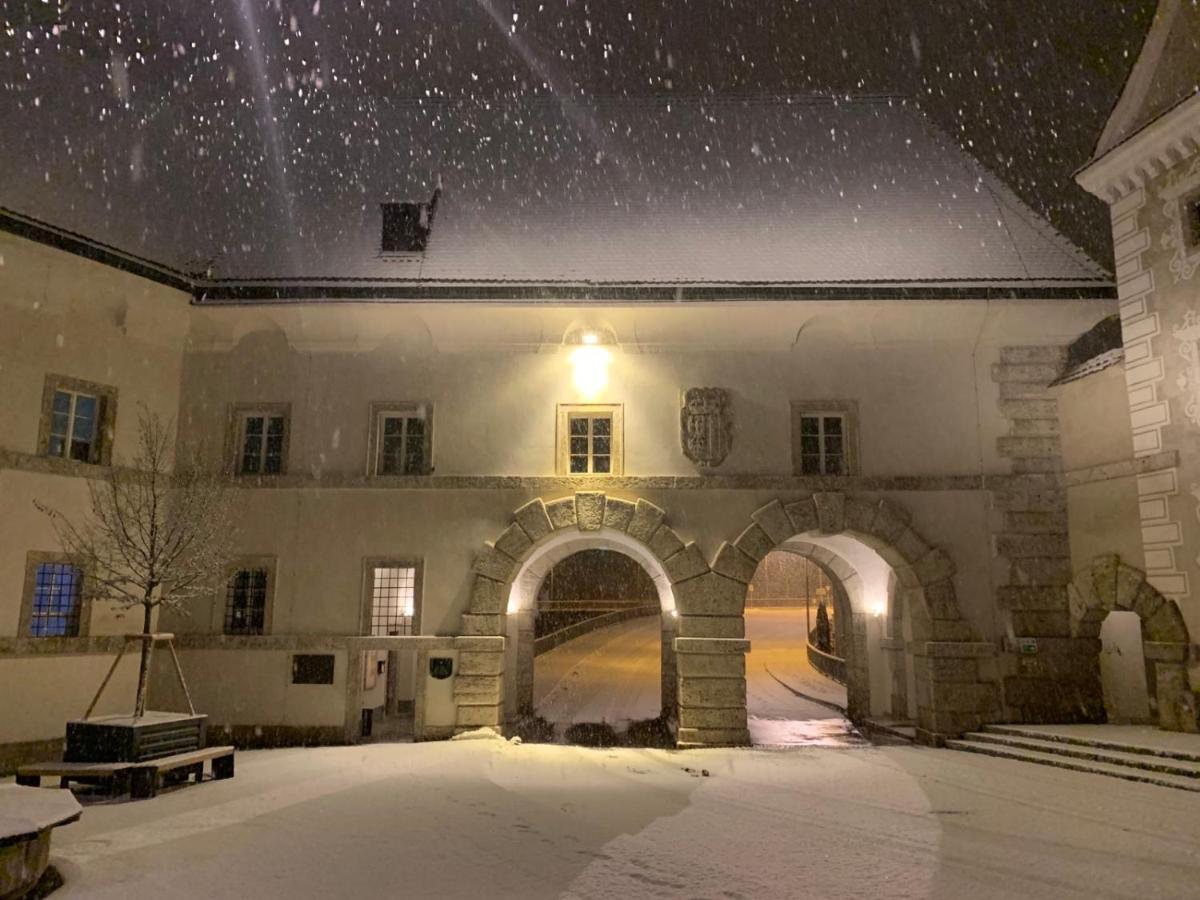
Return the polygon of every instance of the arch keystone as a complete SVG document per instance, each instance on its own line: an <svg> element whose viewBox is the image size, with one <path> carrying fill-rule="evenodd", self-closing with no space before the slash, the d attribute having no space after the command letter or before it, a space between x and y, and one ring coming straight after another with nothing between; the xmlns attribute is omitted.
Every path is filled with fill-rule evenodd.
<svg viewBox="0 0 1200 900"><path fill-rule="evenodd" d="M845 495L839 492L825 492L813 494L813 502L816 508L818 519L818 529L825 534L837 534L843 531L845 527Z"/></svg>
<svg viewBox="0 0 1200 900"><path fill-rule="evenodd" d="M520 526L534 543L549 534L554 530L542 498L536 498L523 505L513 513L514 521Z"/></svg>
<svg viewBox="0 0 1200 900"><path fill-rule="evenodd" d="M575 493L575 512L577 524L581 531L595 531L600 529L603 523L605 504L605 493L598 491L583 491Z"/></svg>
<svg viewBox="0 0 1200 900"><path fill-rule="evenodd" d="M791 521L781 502L776 499L752 513L751 517L775 544L781 543L796 534Z"/></svg>
<svg viewBox="0 0 1200 900"><path fill-rule="evenodd" d="M626 530L629 535L634 538L648 544L654 533L665 518L665 511L648 501L639 498L636 503L633 515Z"/></svg>
<svg viewBox="0 0 1200 900"><path fill-rule="evenodd" d="M666 524L662 524L655 532L648 545L657 558L664 562L683 550L685 545L681 538Z"/></svg>
<svg viewBox="0 0 1200 900"><path fill-rule="evenodd" d="M635 504L629 501L612 497L606 497L603 518L604 526L623 532L627 532L635 511Z"/></svg>
<svg viewBox="0 0 1200 900"><path fill-rule="evenodd" d="M551 524L555 530L573 527L577 525L575 497L571 496L553 501L545 506Z"/></svg>
<svg viewBox="0 0 1200 900"><path fill-rule="evenodd" d="M709 572L708 566L699 548L695 542L690 542L681 550L663 562L667 574L673 584L695 578Z"/></svg>
<svg viewBox="0 0 1200 900"><path fill-rule="evenodd" d="M1092 578L1096 593L1103 607L1110 610L1115 608L1117 592L1116 584L1118 568L1120 564L1119 556L1115 554L1104 554L1093 559Z"/></svg>

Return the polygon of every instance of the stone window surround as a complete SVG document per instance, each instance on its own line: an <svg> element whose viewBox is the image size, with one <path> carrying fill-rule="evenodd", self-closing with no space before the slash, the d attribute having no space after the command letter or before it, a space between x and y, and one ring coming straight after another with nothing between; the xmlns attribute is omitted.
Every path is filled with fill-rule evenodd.
<svg viewBox="0 0 1200 900"><path fill-rule="evenodd" d="M261 403L241 402L230 404L226 433L226 473L232 476L254 478L275 478L287 474L292 430L291 402L265 402ZM240 467L242 448L242 422L246 417L259 412L265 416L282 416L284 420L284 430L281 454L280 472L276 473L242 473Z"/></svg>
<svg viewBox="0 0 1200 900"><path fill-rule="evenodd" d="M246 555L236 557L228 562L225 567L225 575L220 593L212 605L211 632L221 635L225 634L224 625L226 609L228 602L228 582L239 571L249 569L266 569L267 579L262 636L272 634L276 586L277 557L270 555Z"/></svg>
<svg viewBox="0 0 1200 900"><path fill-rule="evenodd" d="M49 551L28 551L26 555L25 574L20 608L18 637L42 640L57 638L61 640L65 636L51 636L43 638L33 638L29 633L32 619L33 599L38 565L50 563L63 563L79 565L70 555L61 552ZM74 638L83 638L89 635L92 604L87 589L81 589L78 633L67 637Z"/></svg>
<svg viewBox="0 0 1200 900"><path fill-rule="evenodd" d="M399 556L368 556L362 560L362 580L360 613L358 625L358 634L371 637L372 623L374 571L376 567L414 568L414 593L412 621L410 634L415 636L421 634L422 620L424 565L423 559Z"/></svg>
<svg viewBox="0 0 1200 900"><path fill-rule="evenodd" d="M791 434L792 474L798 477L816 477L802 475L801 444L800 437L801 417L806 415L837 414L843 417L844 472L835 477L856 476L860 474L858 437L859 431L859 420L858 401L852 400L813 399L815 400L792 400L790 405L791 411Z"/></svg>
<svg viewBox="0 0 1200 900"><path fill-rule="evenodd" d="M37 455L64 465L89 465L110 466L114 439L117 404L117 389L111 386L59 374L49 373L45 376L39 423ZM97 424L96 447L93 451L93 458L87 462L66 458L50 456L49 449L54 397L55 393L59 389L96 396L100 403L100 418Z"/></svg>
<svg viewBox="0 0 1200 900"><path fill-rule="evenodd" d="M381 443L382 416L389 414L419 414L425 423L424 446L424 457L422 471L409 475L429 475L435 470L432 464L433 454L433 403L429 401L373 401L369 406L366 473L368 478L387 478L408 476L380 475L379 470L379 454Z"/></svg>
<svg viewBox="0 0 1200 900"><path fill-rule="evenodd" d="M605 478L618 477L624 475L623 404L567 404L561 403L557 405L556 424L555 475L577 478ZM610 414L612 419L611 450L611 471L606 473L571 473L570 468L569 454L570 443L569 422L570 416L579 414L594 415Z"/></svg>

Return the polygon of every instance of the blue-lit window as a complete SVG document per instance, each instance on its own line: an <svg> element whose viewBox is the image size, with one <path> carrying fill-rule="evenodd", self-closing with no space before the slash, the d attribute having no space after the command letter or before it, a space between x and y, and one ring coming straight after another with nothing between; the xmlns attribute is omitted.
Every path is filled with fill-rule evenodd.
<svg viewBox="0 0 1200 900"><path fill-rule="evenodd" d="M35 637L73 637L79 635L83 572L79 568L67 563L44 563L37 565L35 570L29 633Z"/></svg>

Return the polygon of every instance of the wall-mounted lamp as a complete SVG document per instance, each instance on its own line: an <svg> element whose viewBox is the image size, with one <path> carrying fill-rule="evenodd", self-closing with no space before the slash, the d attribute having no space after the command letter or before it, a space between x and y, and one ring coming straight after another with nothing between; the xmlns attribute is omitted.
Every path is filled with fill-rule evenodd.
<svg viewBox="0 0 1200 900"><path fill-rule="evenodd" d="M886 612L886 601L879 600L872 604L870 611L872 615L878 618L884 616Z"/></svg>
<svg viewBox="0 0 1200 900"><path fill-rule="evenodd" d="M593 399L603 391L608 382L608 367L614 357L608 348L615 345L615 338L610 329L584 327L570 329L563 343L574 346L569 358L573 368L572 379L575 387L585 399Z"/></svg>

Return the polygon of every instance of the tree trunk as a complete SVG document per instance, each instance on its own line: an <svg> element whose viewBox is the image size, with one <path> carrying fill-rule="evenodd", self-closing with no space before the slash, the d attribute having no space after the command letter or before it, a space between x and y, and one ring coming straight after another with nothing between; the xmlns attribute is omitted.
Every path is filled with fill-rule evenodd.
<svg viewBox="0 0 1200 900"><path fill-rule="evenodd" d="M152 642L148 637L141 640L139 672L134 713L135 718L143 716L145 712L152 647ZM151 635L152 615L152 607L150 603L144 603L144 612L143 635Z"/></svg>

